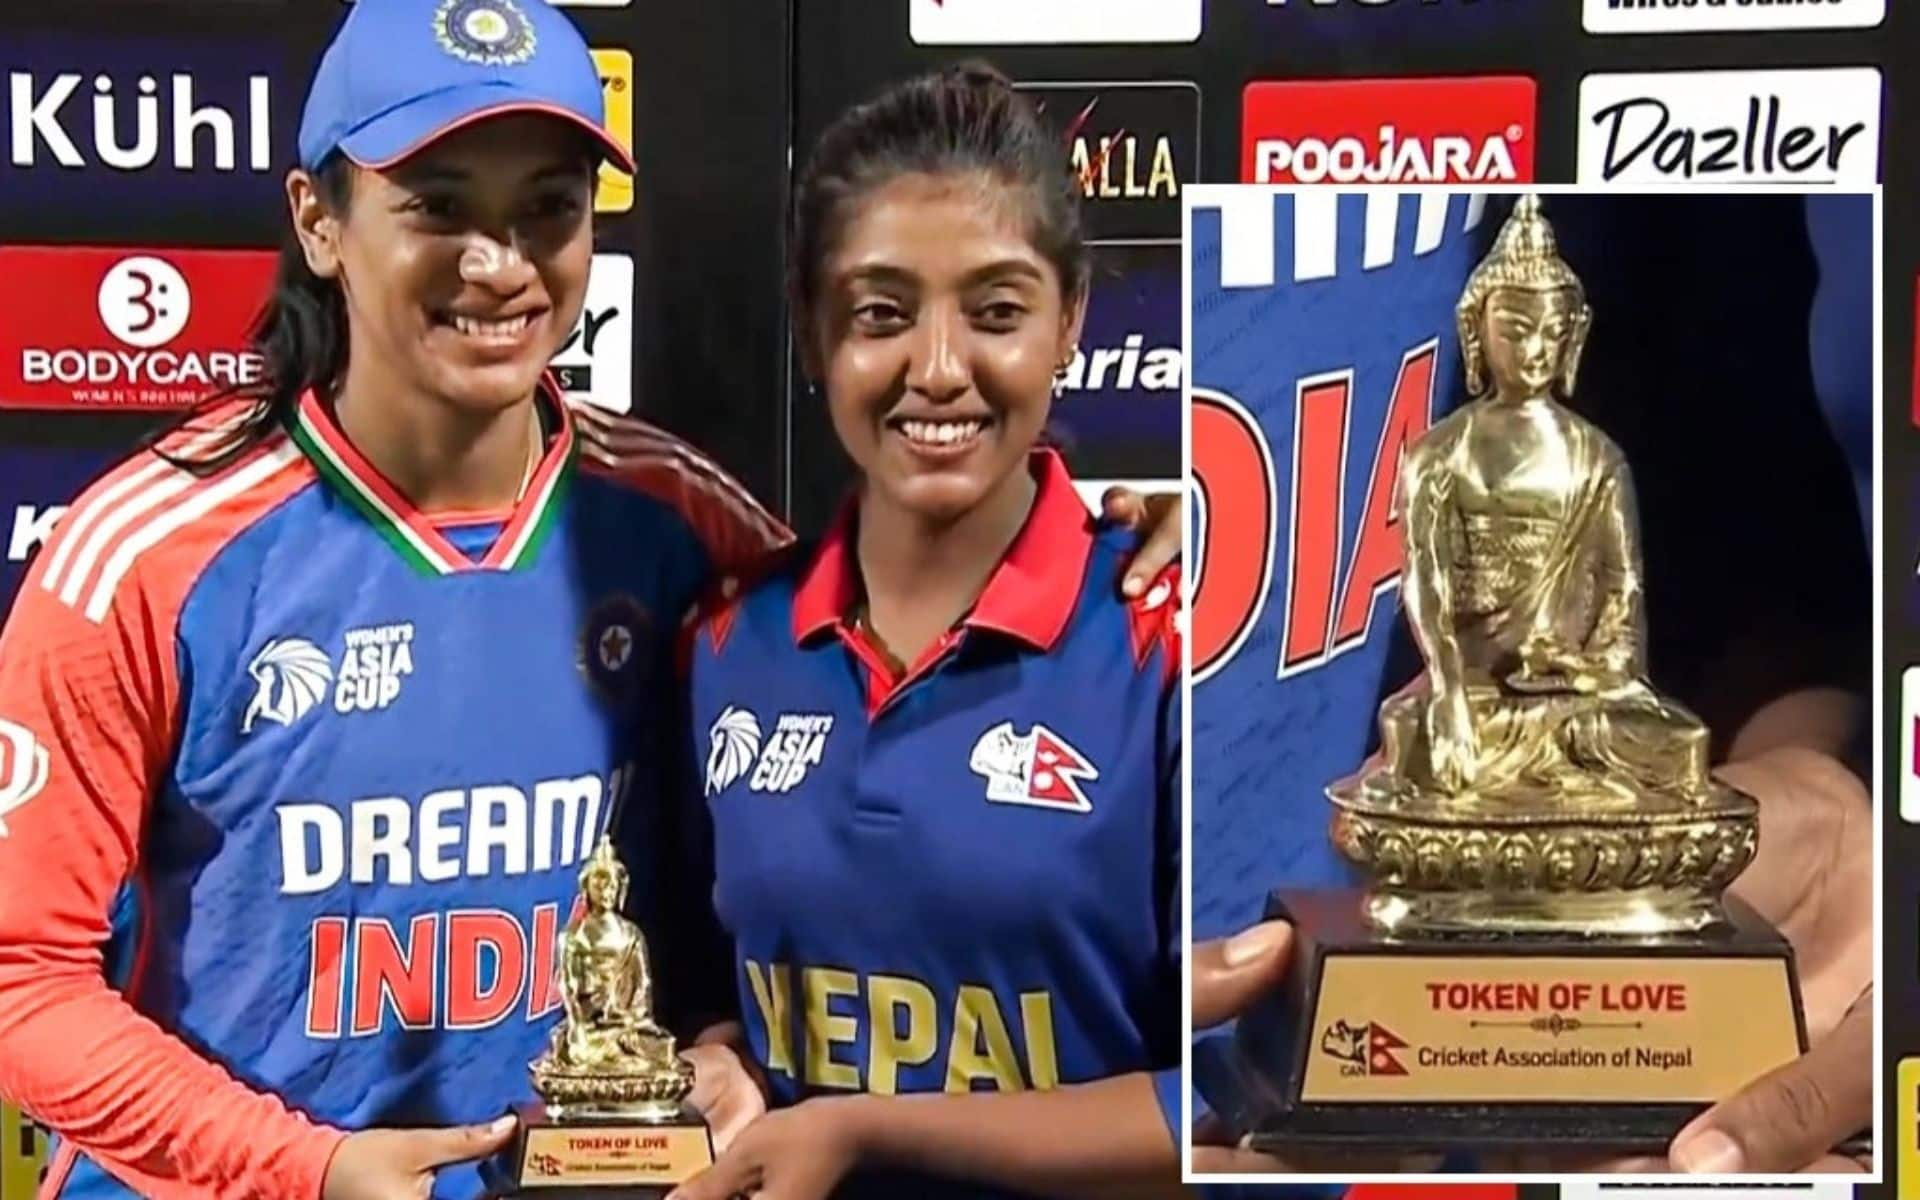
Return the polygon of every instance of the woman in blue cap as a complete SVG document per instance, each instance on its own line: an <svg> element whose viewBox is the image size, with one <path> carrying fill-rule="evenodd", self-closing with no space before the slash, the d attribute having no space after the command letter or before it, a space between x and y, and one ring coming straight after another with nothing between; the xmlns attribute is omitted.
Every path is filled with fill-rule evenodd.
<svg viewBox="0 0 1920 1200"><path fill-rule="evenodd" d="M326 53L310 93L287 191L294 232L256 336L267 365L263 385L219 400L83 493L37 558L0 641L0 1070L0 1094L57 1133L46 1196L473 1196L481 1187L472 1163L503 1146L512 1122L484 1123L530 1092L526 1071L559 1013L552 949L599 830L615 823L638 846L667 844L653 771L675 705L670 646L682 612L716 573L741 569L790 535L710 462L666 434L629 427L617 455L587 455L545 366L580 314L592 251L591 192L598 163L633 164L602 126L600 85L579 32L541 0L358 0ZM723 1142L762 1106L722 1023L663 996L664 1014L689 1033L699 1106ZM640 916L670 944L676 932L647 855L629 854ZM108 978L101 954L130 900L131 969Z"/></svg>

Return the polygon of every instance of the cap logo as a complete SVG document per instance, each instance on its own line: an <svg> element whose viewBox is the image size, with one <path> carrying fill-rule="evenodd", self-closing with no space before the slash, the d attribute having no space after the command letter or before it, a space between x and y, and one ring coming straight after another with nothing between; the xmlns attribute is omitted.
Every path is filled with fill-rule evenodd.
<svg viewBox="0 0 1920 1200"><path fill-rule="evenodd" d="M536 47L536 34L526 16L512 0L443 0L434 17L436 39L445 51L462 61L483 66L508 66L523 63L532 58Z"/></svg>

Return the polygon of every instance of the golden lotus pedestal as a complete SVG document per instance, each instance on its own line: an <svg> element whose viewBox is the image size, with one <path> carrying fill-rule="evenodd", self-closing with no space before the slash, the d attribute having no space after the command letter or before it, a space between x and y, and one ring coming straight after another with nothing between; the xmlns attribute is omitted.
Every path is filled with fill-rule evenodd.
<svg viewBox="0 0 1920 1200"><path fill-rule="evenodd" d="M1658 1152L1701 1109L1805 1051L1806 1035L1792 948L1762 917L1720 890L1750 861L1756 845L1752 800L1717 786L1711 799L1617 812L1493 813L1458 803L1431 807L1354 786L1335 789L1334 841L1375 882L1372 890L1275 890L1265 913L1295 926L1294 958L1281 988L1242 1016L1233 1035L1205 1040L1195 1049L1195 1084L1228 1129L1257 1149L1486 1150L1561 1147L1628 1153Z"/></svg>
<svg viewBox="0 0 1920 1200"><path fill-rule="evenodd" d="M655 1200L708 1167L714 1159L710 1130L703 1118L684 1101L692 1085L693 1067L676 1058L666 1070L625 1075L563 1070L544 1059L532 1067L541 1101L516 1106L518 1126L514 1139L490 1165L490 1195L575 1194Z"/></svg>

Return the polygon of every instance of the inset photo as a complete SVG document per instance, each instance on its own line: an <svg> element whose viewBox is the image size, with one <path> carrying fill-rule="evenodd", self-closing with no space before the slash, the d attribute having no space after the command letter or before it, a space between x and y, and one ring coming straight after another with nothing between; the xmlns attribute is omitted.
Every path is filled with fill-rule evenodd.
<svg viewBox="0 0 1920 1200"><path fill-rule="evenodd" d="M1877 846L1873 745L1877 194L1397 191L1195 187L1187 195L1192 540L1190 897L1196 1174L1237 1176L1630 1171L1677 1175L1875 1171Z"/></svg>

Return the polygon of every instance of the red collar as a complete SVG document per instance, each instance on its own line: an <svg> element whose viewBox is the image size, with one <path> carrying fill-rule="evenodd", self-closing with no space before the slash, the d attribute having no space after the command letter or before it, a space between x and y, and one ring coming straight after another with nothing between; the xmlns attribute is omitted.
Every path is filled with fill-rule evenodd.
<svg viewBox="0 0 1920 1200"><path fill-rule="evenodd" d="M1050 651L1066 628L1079 597L1093 536L1093 520L1057 450L1039 449L1029 454L1028 467L1038 486L1028 518L991 575L975 606L960 623L966 628L990 630L1016 638L1037 651ZM793 635L799 643L839 626L860 592L853 534L858 498L847 499L802 575L794 600Z"/></svg>

